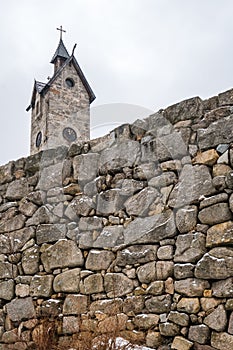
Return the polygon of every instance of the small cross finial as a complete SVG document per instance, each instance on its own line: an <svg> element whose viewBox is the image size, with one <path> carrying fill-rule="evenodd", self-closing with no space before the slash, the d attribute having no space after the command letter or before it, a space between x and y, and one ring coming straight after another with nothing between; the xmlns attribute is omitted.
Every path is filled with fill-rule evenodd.
<svg viewBox="0 0 233 350"><path fill-rule="evenodd" d="M60 38L62 41L62 34L64 31L64 33L67 31L63 30L63 28L61 24L60 28L55 28L60 31Z"/></svg>

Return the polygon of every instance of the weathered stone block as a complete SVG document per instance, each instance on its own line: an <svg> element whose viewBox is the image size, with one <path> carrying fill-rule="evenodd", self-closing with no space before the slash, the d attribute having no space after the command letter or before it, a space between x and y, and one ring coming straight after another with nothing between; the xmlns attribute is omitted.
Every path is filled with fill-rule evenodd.
<svg viewBox="0 0 233 350"><path fill-rule="evenodd" d="M159 315L149 314L140 314L136 316L135 316L133 320L133 322L137 328L142 329L149 329L158 325L159 321Z"/></svg>
<svg viewBox="0 0 233 350"><path fill-rule="evenodd" d="M150 217L142 218L138 218L133 221L128 225L124 231L125 243L127 244L135 242L136 243L156 243L163 239L174 236L176 231L173 213L171 210L168 210L163 213L155 215Z"/></svg>
<svg viewBox="0 0 233 350"><path fill-rule="evenodd" d="M22 267L25 274L32 275L38 272L39 270L39 248L38 246L34 246L30 248L25 250L23 253L22 260Z"/></svg>
<svg viewBox="0 0 233 350"><path fill-rule="evenodd" d="M121 190L117 189L113 189L102 192L98 195L97 196L97 206L96 208L98 213L103 215L105 216L109 214L113 214L117 212L121 209L123 209L123 204L124 200L122 196L121 195Z"/></svg>
<svg viewBox="0 0 233 350"><path fill-rule="evenodd" d="M119 225L115 226L106 226L97 237L98 238L93 239L93 241L91 245L91 247L98 248L111 248L124 243L123 230L123 226Z"/></svg>
<svg viewBox="0 0 233 350"><path fill-rule="evenodd" d="M204 280L193 278L188 278L186 279L177 281L176 280L174 285L175 287L175 291L180 294L183 295L191 297L202 296L205 289L208 289L210 286L208 282Z"/></svg>
<svg viewBox="0 0 233 350"><path fill-rule="evenodd" d="M218 332L224 331L227 325L227 314L225 309L223 305L219 305L216 309L207 316L205 317L203 322L212 329L213 329Z"/></svg>
<svg viewBox="0 0 233 350"><path fill-rule="evenodd" d="M199 197L203 195L209 195L215 193L215 188L213 187L212 180L208 167L204 165L197 165L193 166L187 163L183 168L179 177L179 183L175 187L170 196L168 204L172 207L179 207L198 201Z"/></svg>
<svg viewBox="0 0 233 350"><path fill-rule="evenodd" d="M190 263L185 263L187 264L175 264L174 267L174 278L178 280L187 278L195 276L194 275L194 273L195 265L194 265Z"/></svg>
<svg viewBox="0 0 233 350"><path fill-rule="evenodd" d="M205 242L205 235L201 233L189 233L187 234L178 236L176 242L176 247L174 259L175 262L188 263L192 263L196 262L199 258L201 258L206 251Z"/></svg>
<svg viewBox="0 0 233 350"><path fill-rule="evenodd" d="M128 166L130 167L137 164L140 158L140 147L139 143L135 141L127 140L113 146L102 151L100 157L99 161L100 169L101 173L107 173L109 170L114 171L118 171L122 169L124 167ZM127 150L127 152L124 151Z"/></svg>
<svg viewBox="0 0 233 350"><path fill-rule="evenodd" d="M3 219L1 223L0 224L0 234L14 231L22 229L24 227L25 221L26 219L24 215L20 214L15 216L14 217L9 219L10 220L3 221Z"/></svg>
<svg viewBox="0 0 233 350"><path fill-rule="evenodd" d="M74 334L79 332L79 321L77 317L75 316L67 316L63 317L63 323L62 332L65 334Z"/></svg>
<svg viewBox="0 0 233 350"><path fill-rule="evenodd" d="M232 350L233 346L233 336L225 332L212 332L211 339L211 345L215 348L219 350Z"/></svg>
<svg viewBox="0 0 233 350"><path fill-rule="evenodd" d="M164 113L164 117L168 120L173 124L177 123L178 121L187 120L189 119L192 120L195 118L199 119L202 115L203 111L203 101L199 98L201 97L195 97L188 99L173 105L165 109Z"/></svg>
<svg viewBox="0 0 233 350"><path fill-rule="evenodd" d="M183 337L179 336L176 336L173 341L171 347L171 349L178 350L190 350L192 348L193 344L194 343L188 340Z"/></svg>
<svg viewBox="0 0 233 350"><path fill-rule="evenodd" d="M66 225L64 224L41 224L43 225L39 225L36 230L36 236L37 244L41 245L41 244L45 243L58 241L60 239L64 239L66 235Z"/></svg>
<svg viewBox="0 0 233 350"><path fill-rule="evenodd" d="M206 325L200 324L202 325L196 325L192 326L189 328L188 339L192 341L197 342L201 344L206 344L208 340L210 335L210 331L208 327Z"/></svg>
<svg viewBox="0 0 233 350"><path fill-rule="evenodd" d="M15 284L13 280L11 278L10 280L0 281L0 299L3 299L9 301L13 299L14 297L14 290Z"/></svg>
<svg viewBox="0 0 233 350"><path fill-rule="evenodd" d="M26 197L30 190L29 189L28 180L25 178L21 178L23 179L16 180L10 183L7 188L6 197L9 200L19 200L23 198L24 197Z"/></svg>
<svg viewBox="0 0 233 350"><path fill-rule="evenodd" d="M219 144L224 143L228 143L232 142L233 138L232 125L233 116L231 115L227 117L216 121L211 124L207 128L198 130L197 133L198 144L200 149L206 149L208 148L217 146Z"/></svg>
<svg viewBox="0 0 233 350"><path fill-rule="evenodd" d="M156 296L152 297L145 301L145 305L148 311L148 312L157 314L168 313L170 309L171 303L171 296L167 294L166 295Z"/></svg>
<svg viewBox="0 0 233 350"><path fill-rule="evenodd" d="M178 312L176 311L170 311L169 315L168 316L168 321L170 321L183 327L187 327L189 324L189 316L185 313Z"/></svg>
<svg viewBox="0 0 233 350"><path fill-rule="evenodd" d="M82 154L75 157L74 156L73 163L74 175L74 179L81 183L83 185L89 182L95 178L97 176L98 170L99 154L97 153L89 153L87 154Z"/></svg>
<svg viewBox="0 0 233 350"><path fill-rule="evenodd" d="M100 270L107 270L112 261L115 259L115 254L110 251L90 250L90 251L86 260L86 269L93 270L93 271Z"/></svg>
<svg viewBox="0 0 233 350"><path fill-rule="evenodd" d="M138 278L141 283L149 283L155 280L156 274L156 269L155 262L149 262L144 265L140 266L137 270L137 274Z"/></svg>
<svg viewBox="0 0 233 350"><path fill-rule="evenodd" d="M189 314L196 314L200 310L200 306L199 299L197 298L188 298L184 297L180 299L177 305L177 310L181 312L185 312Z"/></svg>
<svg viewBox="0 0 233 350"><path fill-rule="evenodd" d="M117 252L117 255L116 264L120 266L131 265L133 265L137 263L141 264L156 260L156 254L158 247L159 246L153 245L133 245L135 246L130 246L122 250Z"/></svg>
<svg viewBox="0 0 233 350"><path fill-rule="evenodd" d="M54 291L58 293L58 292L71 293L75 293L79 292L80 274L80 268L74 268L76 269L71 269L55 276L53 284Z"/></svg>
<svg viewBox="0 0 233 350"><path fill-rule="evenodd" d="M66 296L63 307L63 314L66 315L77 315L82 314L87 312L87 301L88 303L87 296L86 296L79 294L72 294Z"/></svg>
<svg viewBox="0 0 233 350"><path fill-rule="evenodd" d="M193 158L192 163L195 164L203 164L207 165L212 166L216 163L219 157L219 156L215 149L211 149L203 152L200 152Z"/></svg>
<svg viewBox="0 0 233 350"><path fill-rule="evenodd" d="M162 335L168 337L173 337L179 334L180 333L180 329L179 325L170 322L166 322L164 323L160 323L159 326L159 330L161 334Z"/></svg>
<svg viewBox="0 0 233 350"><path fill-rule="evenodd" d="M82 231L86 231L102 229L103 225L103 221L101 217L97 217L95 216L93 217L81 217L79 221L79 229Z"/></svg>
<svg viewBox="0 0 233 350"><path fill-rule="evenodd" d="M174 265L173 261L158 261L156 264L156 275L157 279L161 280L165 280L169 277L173 276L174 269Z"/></svg>
<svg viewBox="0 0 233 350"><path fill-rule="evenodd" d="M54 277L55 276L49 275L42 276L38 275L34 275L36 276L33 276L30 285L30 295L33 297L50 297L52 294L52 285Z"/></svg>
<svg viewBox="0 0 233 350"><path fill-rule="evenodd" d="M156 281L152 282L149 286L146 291L148 293L146 294L156 295L160 295L164 294L164 281Z"/></svg>
<svg viewBox="0 0 233 350"><path fill-rule="evenodd" d="M233 296L233 277L231 277L221 281L213 282L212 287L213 292L213 296L220 298L230 297L231 299Z"/></svg>
<svg viewBox="0 0 233 350"><path fill-rule="evenodd" d="M209 230L208 228L207 235L206 246L209 247L224 245L231 245L233 242L232 232L233 230L233 223L232 221L228 221L212 226Z"/></svg>
<svg viewBox="0 0 233 350"><path fill-rule="evenodd" d="M82 194L78 194L73 200L68 207L69 208L73 211L73 215L82 216L88 216L91 210L95 207L93 202L91 198L87 196Z"/></svg>
<svg viewBox="0 0 233 350"><path fill-rule="evenodd" d="M176 225L180 233L183 233L188 232L195 228L195 227L197 223L197 207L193 205L191 206L187 206L178 210L176 213Z"/></svg>
<svg viewBox="0 0 233 350"><path fill-rule="evenodd" d="M158 197L159 199L160 195L158 191L152 187L146 187L146 188L142 190L138 193L128 199L124 204L126 211L128 215L139 216L145 216L147 213L152 202L154 202Z"/></svg>
<svg viewBox="0 0 233 350"><path fill-rule="evenodd" d="M204 224L213 225L227 221L232 219L232 215L231 211L230 211L227 203L218 203L203 209L199 212L198 217L200 221Z"/></svg>
<svg viewBox="0 0 233 350"><path fill-rule="evenodd" d="M27 320L36 316L34 307L33 302L31 296L26 298L13 299L10 303L9 302L6 306L7 313L11 320L14 322L25 320Z"/></svg>
<svg viewBox="0 0 233 350"><path fill-rule="evenodd" d="M127 277L122 273L107 273L104 277L104 287L108 297L110 298L124 296L122 295L126 295L131 292L132 292L134 285L133 286L133 281Z"/></svg>
<svg viewBox="0 0 233 350"><path fill-rule="evenodd" d="M100 293L104 291L103 280L103 278L101 274L99 273L95 273L97 274L93 274L85 278L83 283L83 287L81 290L82 293L86 294L91 295L91 294Z"/></svg>
<svg viewBox="0 0 233 350"><path fill-rule="evenodd" d="M56 243L48 248L42 253L41 258L43 264L46 271L46 272L50 272L51 270L56 268L75 267L82 266L84 261L83 256L81 251L77 246L75 242L70 240L61 240Z"/></svg>

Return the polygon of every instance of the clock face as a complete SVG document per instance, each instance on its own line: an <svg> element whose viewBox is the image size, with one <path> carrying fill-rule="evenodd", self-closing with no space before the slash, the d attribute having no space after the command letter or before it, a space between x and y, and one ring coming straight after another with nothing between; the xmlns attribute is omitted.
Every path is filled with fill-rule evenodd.
<svg viewBox="0 0 233 350"><path fill-rule="evenodd" d="M41 131L37 134L36 141L36 147L39 148L41 144L42 140L42 132Z"/></svg>
<svg viewBox="0 0 233 350"><path fill-rule="evenodd" d="M65 139L66 140L69 142L73 142L77 139L77 135L74 129L70 128L71 127L67 127L63 129L63 136Z"/></svg>

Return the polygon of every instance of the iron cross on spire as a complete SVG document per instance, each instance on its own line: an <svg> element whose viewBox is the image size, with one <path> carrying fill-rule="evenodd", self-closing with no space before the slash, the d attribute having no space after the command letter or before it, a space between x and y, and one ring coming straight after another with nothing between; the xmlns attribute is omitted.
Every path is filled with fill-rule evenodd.
<svg viewBox="0 0 233 350"><path fill-rule="evenodd" d="M62 26L61 24L60 28L55 28L60 31L60 38L62 41L62 33L65 32L63 33L67 32L62 28Z"/></svg>

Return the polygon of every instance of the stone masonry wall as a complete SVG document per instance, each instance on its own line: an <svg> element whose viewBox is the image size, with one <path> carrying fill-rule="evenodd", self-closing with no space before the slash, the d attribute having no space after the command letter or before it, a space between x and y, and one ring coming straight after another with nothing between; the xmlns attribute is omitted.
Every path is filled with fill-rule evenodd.
<svg viewBox="0 0 233 350"><path fill-rule="evenodd" d="M233 115L233 89L203 102L198 96L169 107L131 125L123 125L104 137L85 143L50 150L6 164L0 168L0 350L32 350L39 318L45 316L57 317L60 321L60 343L90 329L104 333L111 323L118 322L123 337L155 349L200 350L232 350L233 345Z"/></svg>

